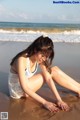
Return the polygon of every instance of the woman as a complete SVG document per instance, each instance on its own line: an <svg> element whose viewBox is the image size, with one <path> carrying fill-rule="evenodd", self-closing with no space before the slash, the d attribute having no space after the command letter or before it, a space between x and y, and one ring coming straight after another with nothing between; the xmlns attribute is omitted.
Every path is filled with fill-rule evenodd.
<svg viewBox="0 0 80 120"><path fill-rule="evenodd" d="M26 97L30 96L42 104L43 104L44 107L52 112L57 112L59 111L58 107L65 111L69 110L69 106L62 100L58 92L54 83L55 80L59 85L60 85L73 91L79 94L80 96L80 84L75 81L63 72L56 66L55 66L51 68L51 64L54 57L54 47L53 43L51 39L47 37L40 36L40 37L35 40L28 48L18 54L12 59L9 77L9 82L8 80L9 86L10 96L13 98L18 99L24 96ZM36 91L41 88L41 86L46 82L52 91L55 96L57 101L57 105L56 105L53 103L46 100L37 94ZM35 74L38 68L39 65L42 71L41 73Z"/></svg>

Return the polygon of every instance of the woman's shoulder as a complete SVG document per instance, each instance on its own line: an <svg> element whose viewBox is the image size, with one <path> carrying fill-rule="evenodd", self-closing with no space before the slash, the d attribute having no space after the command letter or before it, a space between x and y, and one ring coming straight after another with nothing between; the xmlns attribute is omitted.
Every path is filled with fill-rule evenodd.
<svg viewBox="0 0 80 120"><path fill-rule="evenodd" d="M17 58L17 62L22 61L24 62L27 58L25 53L24 55L21 56Z"/></svg>
<svg viewBox="0 0 80 120"><path fill-rule="evenodd" d="M21 56L17 59L16 64L19 65L21 64L24 65L25 69L27 68L27 63L26 65L28 57L22 56Z"/></svg>
<svg viewBox="0 0 80 120"><path fill-rule="evenodd" d="M16 61L16 64L23 63L25 63L26 59L24 56L20 56Z"/></svg>

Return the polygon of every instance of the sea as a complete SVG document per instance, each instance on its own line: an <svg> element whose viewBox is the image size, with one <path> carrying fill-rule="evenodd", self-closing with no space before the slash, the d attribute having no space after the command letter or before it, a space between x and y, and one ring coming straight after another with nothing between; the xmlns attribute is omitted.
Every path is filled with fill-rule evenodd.
<svg viewBox="0 0 80 120"><path fill-rule="evenodd" d="M53 41L54 42L58 42L73 43L80 43L80 24L69 24L65 23L67 24L59 23L37 23L21 22L0 22L0 41L9 41L24 42L32 42L38 37L42 35L45 37L46 36L50 37Z"/></svg>

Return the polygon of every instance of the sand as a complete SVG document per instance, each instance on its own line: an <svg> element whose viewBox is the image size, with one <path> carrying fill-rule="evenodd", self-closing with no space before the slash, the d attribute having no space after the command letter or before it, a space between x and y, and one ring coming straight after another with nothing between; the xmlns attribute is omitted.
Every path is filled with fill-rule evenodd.
<svg viewBox="0 0 80 120"><path fill-rule="evenodd" d="M0 109L1 113L3 110L3 112L7 111L9 116L9 119L7 120L80 120L80 101L76 96L69 94L71 93L66 94L66 95L64 98L63 96L63 100L68 103L71 108L70 111L66 112L65 112L61 110L57 113L55 114L50 112L44 108L43 107L43 106L34 100L30 98L26 99L25 98L17 100L15 100L9 97L4 94L0 93ZM49 96L46 98L50 101L54 101L53 98L51 100L51 96ZM45 90L43 91L47 92L47 94L50 94L50 91L48 89L45 91Z"/></svg>
<svg viewBox="0 0 80 120"><path fill-rule="evenodd" d="M58 90L63 100L68 103L71 108L70 111L66 112L65 112L61 110L57 113L56 114L52 113L47 110L39 103L31 98L26 99L24 98L17 100L10 98L9 93L7 82L8 78L9 64L11 60L12 57L17 53L23 49L26 48L27 44L28 43L18 42L0 42L0 57L1 55L0 62L0 112L8 112L8 120L80 120L80 100L75 93L72 92L57 85ZM56 65L62 69L65 72L72 77L77 81L80 82L80 44L56 43L55 44L55 56L53 64L54 66ZM50 101L54 102L55 99L47 85L44 85L37 93L46 99Z"/></svg>

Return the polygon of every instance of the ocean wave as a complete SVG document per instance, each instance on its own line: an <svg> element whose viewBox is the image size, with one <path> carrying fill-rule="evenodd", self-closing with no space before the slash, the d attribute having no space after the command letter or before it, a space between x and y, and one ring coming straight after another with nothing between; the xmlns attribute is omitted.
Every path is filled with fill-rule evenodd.
<svg viewBox="0 0 80 120"><path fill-rule="evenodd" d="M63 42L76 43L80 43L80 30L62 30L64 31L60 30L46 30L48 29L44 30L43 29L39 30L25 29L20 29L22 28L18 29L9 29L11 28L7 29L2 29L1 27L0 32L0 41L13 41L20 42L18 41L23 42L31 42L33 41L38 37L42 35L45 36L49 36L53 41L54 42Z"/></svg>
<svg viewBox="0 0 80 120"><path fill-rule="evenodd" d="M55 29L48 29L50 28L46 29L36 29L35 31L35 29L21 28L11 28L3 29L5 28L0 28L0 33L21 33L19 34L24 33L28 33L32 34L39 33L47 33L45 34L49 33L53 33L60 34L58 33L69 34L76 34L80 35L80 29L78 30L69 30Z"/></svg>
<svg viewBox="0 0 80 120"><path fill-rule="evenodd" d="M68 34L80 35L80 30L72 30L70 31L65 31L62 33L67 34L70 35Z"/></svg>

